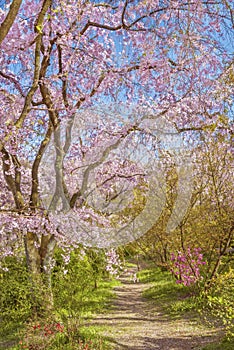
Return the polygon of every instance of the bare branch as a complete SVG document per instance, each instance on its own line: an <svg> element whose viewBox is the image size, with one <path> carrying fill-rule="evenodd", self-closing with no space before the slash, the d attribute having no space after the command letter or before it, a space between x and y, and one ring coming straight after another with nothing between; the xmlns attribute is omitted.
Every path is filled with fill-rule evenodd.
<svg viewBox="0 0 234 350"><path fill-rule="evenodd" d="M9 188L13 195L15 203L17 209L22 209L24 206L24 202L22 194L20 190L20 179L19 168L18 170L19 164L17 159L15 156L13 163L15 163L15 179L11 173L11 158L9 154L5 148L3 147L1 151L3 155L2 160L3 168L3 172L5 180Z"/></svg>
<svg viewBox="0 0 234 350"><path fill-rule="evenodd" d="M58 54L59 72L59 76L62 81L62 93L64 105L67 109L69 105L67 95L67 78L65 72L63 72L62 59L62 49L60 45L57 46Z"/></svg>
<svg viewBox="0 0 234 350"><path fill-rule="evenodd" d="M30 207L33 208L37 207L39 203L39 192L38 188L39 186L38 171L42 158L42 157L49 142L53 131L53 126L51 121L49 121L49 123L47 131L44 140L42 141L32 166L32 184L30 200Z"/></svg>
<svg viewBox="0 0 234 350"><path fill-rule="evenodd" d="M43 100L39 101L35 102L37 101L32 101L32 106L39 106L44 104Z"/></svg>
<svg viewBox="0 0 234 350"><path fill-rule="evenodd" d="M149 13L138 18L128 25L125 24L124 18L128 2L128 0L126 0L123 10L121 18L122 23L116 27L103 24L95 22L89 21L88 21L84 27L80 32L80 35L82 35L87 31L89 27L94 27L108 30L113 31L117 31L121 29L125 29L128 30L134 26L139 22L148 17L155 15L153 14L167 10L168 10L168 7L166 7L154 10Z"/></svg>
<svg viewBox="0 0 234 350"><path fill-rule="evenodd" d="M125 3L122 14L121 18L122 22L122 24L123 28L127 27L125 23L124 18L126 10L128 4L128 0L126 0Z"/></svg>
<svg viewBox="0 0 234 350"><path fill-rule="evenodd" d="M1 44L7 35L13 24L17 15L22 2L22 0L13 0L12 5L11 3L10 9L7 15L7 16L3 22L0 27L0 46Z"/></svg>
<svg viewBox="0 0 234 350"><path fill-rule="evenodd" d="M25 97L25 95L18 81L12 76L1 71L0 72L0 76L1 76L6 79L10 81L10 82L14 84L15 88L19 91L22 97Z"/></svg>
<svg viewBox="0 0 234 350"><path fill-rule="evenodd" d="M72 197L71 196L70 204L71 208L73 208L77 199L81 196L83 196L87 190L88 186L88 180L90 172L104 162L112 150L116 149L125 137L131 133L131 132L136 130L136 126L131 126L128 131L121 135L120 136L115 142L106 148L102 153L99 160L91 164L89 164L84 172L82 184L81 188L78 192L74 193Z"/></svg>
<svg viewBox="0 0 234 350"><path fill-rule="evenodd" d="M29 112L30 111L30 107L33 96L36 91L38 87L40 71L40 54L42 42L42 29L44 17L48 9L52 2L52 0L44 0L41 10L35 23L35 32L38 33L36 40L35 54L34 61L34 73L33 82L31 87L25 99L25 103L22 111L20 116L16 122L15 125L18 129L21 127L23 123L25 118Z"/></svg>
<svg viewBox="0 0 234 350"><path fill-rule="evenodd" d="M118 6L111 6L110 4L104 3L98 3L100 4L95 4L92 6L97 7L102 7L109 8L113 10L119 9L118 8Z"/></svg>

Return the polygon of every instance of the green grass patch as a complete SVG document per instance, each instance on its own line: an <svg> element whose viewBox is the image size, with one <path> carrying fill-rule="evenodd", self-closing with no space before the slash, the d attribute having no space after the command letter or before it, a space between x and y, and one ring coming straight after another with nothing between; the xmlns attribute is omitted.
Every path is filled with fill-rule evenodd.
<svg viewBox="0 0 234 350"><path fill-rule="evenodd" d="M106 326L99 326L95 325L95 326L90 325L88 326L84 326L80 328L79 335L81 339L85 342L85 341L88 342L91 340L93 348L93 349L104 350L111 350L112 348L110 344L106 338L100 335L104 332L106 328Z"/></svg>
<svg viewBox="0 0 234 350"><path fill-rule="evenodd" d="M196 311L196 298L192 289L176 283L176 282L172 275L167 271L163 271L158 268L148 270L144 270L138 273L138 276L141 282L146 283L152 283L152 286L143 293L143 296L148 298L161 307L165 312L170 313L171 316L178 317L187 312Z"/></svg>
<svg viewBox="0 0 234 350"><path fill-rule="evenodd" d="M105 281L101 281L99 284L98 288L95 289L91 292L87 294L82 298L81 305L81 316L84 317L91 317L95 314L100 313L107 313L112 302L115 297L115 293L113 292L113 288L118 285L120 284L120 282L116 280L107 280Z"/></svg>
<svg viewBox="0 0 234 350"><path fill-rule="evenodd" d="M125 268L136 268L137 267L136 263L133 263L129 261L125 263Z"/></svg>
<svg viewBox="0 0 234 350"><path fill-rule="evenodd" d="M199 322L203 319L202 313L198 311L200 300L196 292L192 287L189 288L177 283L173 277L169 272L160 270L159 268L153 268L155 269L144 270L138 273L138 277L142 283L152 283L152 286L143 292L143 296L148 298L157 305L171 318L186 318L195 320ZM225 338L221 342L210 344L201 349L203 350L234 350L234 338L230 339Z"/></svg>
<svg viewBox="0 0 234 350"><path fill-rule="evenodd" d="M215 343L207 345L206 347L202 348L202 350L233 350L234 348L234 340L233 338L231 339L225 339L219 343Z"/></svg>
<svg viewBox="0 0 234 350"><path fill-rule="evenodd" d="M107 350L111 349L110 344L101 335L102 327L92 326L87 327L83 325L84 319L86 320L91 318L96 314L108 312L109 307L111 304L115 295L113 291L114 287L120 284L120 282L113 279L104 279L99 281L98 288L86 291L80 299L80 295L71 296L78 299L73 301L73 305L77 308L72 315L70 310L66 309L66 305L56 310L57 317L60 321L64 328L63 333L55 332L54 335L45 336L43 331L44 327L50 321L44 320L38 320L36 324L41 324L41 328L33 331L33 326L35 322L26 325L21 334L17 333L19 331L16 327L13 333L13 327L18 325L9 325L9 338L2 334L0 341L0 349L3 350L7 349L12 350L30 349L51 350ZM21 340L23 345L18 344ZM17 345L11 345L15 342Z"/></svg>
<svg viewBox="0 0 234 350"><path fill-rule="evenodd" d="M7 344L13 343L18 339L17 334L18 336L19 331L23 329L23 325L20 325L19 322L14 322L16 321L9 320L7 323L3 322L4 321L0 322L0 348L1 350L4 349Z"/></svg>
<svg viewBox="0 0 234 350"><path fill-rule="evenodd" d="M84 294L82 298L78 300L79 305L77 307L78 309L79 319L76 318L76 312L71 320L65 318L64 323L68 322L67 323L66 328L70 334L70 338L74 340L74 343L72 342L64 347L64 349L69 350L77 349L79 350L84 348L84 350L86 345L88 350L109 350L111 349L110 345L107 340L102 337L101 334L103 328L99 326L95 326L89 325L88 327L83 325L84 320L92 319L95 314L106 313L108 312L111 305L115 296L113 289L116 286L120 284L120 282L114 279L105 279L99 281L98 288L88 291ZM77 344L76 344L79 340L84 345L79 348ZM71 335L72 331L74 335ZM57 350L61 348L55 348Z"/></svg>

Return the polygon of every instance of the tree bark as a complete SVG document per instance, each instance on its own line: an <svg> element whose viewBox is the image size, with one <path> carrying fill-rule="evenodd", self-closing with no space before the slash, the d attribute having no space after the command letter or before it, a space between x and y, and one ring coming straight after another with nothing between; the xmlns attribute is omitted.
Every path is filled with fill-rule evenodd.
<svg viewBox="0 0 234 350"><path fill-rule="evenodd" d="M11 3L10 9L5 19L1 25L0 28L0 46L1 44L5 38L12 26L18 13L22 0L13 0L12 5Z"/></svg>
<svg viewBox="0 0 234 350"><path fill-rule="evenodd" d="M35 316L40 316L49 312L52 312L54 307L53 295L51 281L52 264L52 260L56 243L55 239L51 236L42 236L40 246L36 234L28 233L25 240L25 249L27 260L27 265L30 276L31 284L32 301L34 306L33 309Z"/></svg>

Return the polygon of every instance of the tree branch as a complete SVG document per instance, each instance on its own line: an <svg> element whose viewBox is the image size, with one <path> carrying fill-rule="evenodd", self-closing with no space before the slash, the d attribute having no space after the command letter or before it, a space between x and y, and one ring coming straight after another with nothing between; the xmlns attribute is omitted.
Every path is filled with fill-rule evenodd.
<svg viewBox="0 0 234 350"><path fill-rule="evenodd" d="M25 95L18 81L12 76L1 71L0 72L0 76L1 76L6 79L13 83L15 87L20 93L22 97L25 97Z"/></svg>
<svg viewBox="0 0 234 350"><path fill-rule="evenodd" d="M14 157L13 163L15 163L15 178L12 176L11 171L11 158L9 154L5 148L3 147L1 151L3 155L2 160L3 168L3 172L5 180L9 188L13 195L15 203L17 209L22 209L24 206L24 202L22 194L20 190L20 179L19 168L18 170L19 165L18 161L16 157Z"/></svg>
<svg viewBox="0 0 234 350"><path fill-rule="evenodd" d="M12 5L11 3L10 9L5 19L1 25L0 28L0 46L1 44L7 35L13 24L17 15L22 2L22 0L13 0Z"/></svg>
<svg viewBox="0 0 234 350"><path fill-rule="evenodd" d="M89 164L84 172L82 184L80 190L73 194L71 198L70 203L72 209L75 205L76 201L80 196L84 196L85 192L87 191L88 185L88 180L90 172L98 166L102 164L106 159L112 150L116 149L119 145L123 139L125 137L131 133L132 131L136 130L136 126L131 126L128 131L121 135L120 136L115 142L106 148L102 153L99 160L91 164Z"/></svg>
<svg viewBox="0 0 234 350"><path fill-rule="evenodd" d="M42 158L42 157L49 142L53 131L53 126L51 120L49 120L49 123L47 131L44 140L42 141L32 166L32 185L30 199L30 206L31 208L35 208L38 206L39 202L39 192L38 188L39 186L38 171Z"/></svg>
<svg viewBox="0 0 234 350"><path fill-rule="evenodd" d="M35 93L38 87L40 71L40 54L42 42L42 31L43 21L46 13L48 9L52 2L52 0L44 0L41 11L40 12L34 26L35 32L38 33L36 40L35 54L34 61L34 73L33 82L31 87L25 99L25 103L22 111L20 116L16 122L15 123L16 128L20 128L22 125L27 115L30 111L30 107L34 93Z"/></svg>
<svg viewBox="0 0 234 350"><path fill-rule="evenodd" d="M67 78L66 73L63 72L62 59L62 49L60 45L58 45L57 48L58 52L58 56L59 72L59 78L61 79L62 83L62 92L63 100L65 108L68 108L69 105L67 95Z"/></svg>

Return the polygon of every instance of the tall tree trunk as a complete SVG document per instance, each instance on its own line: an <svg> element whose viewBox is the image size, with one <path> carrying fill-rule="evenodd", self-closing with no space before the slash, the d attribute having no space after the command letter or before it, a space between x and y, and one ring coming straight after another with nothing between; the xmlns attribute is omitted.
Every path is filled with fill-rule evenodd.
<svg viewBox="0 0 234 350"><path fill-rule="evenodd" d="M11 4L10 9L6 17L0 27L0 45L8 33L12 26L18 13L22 0L13 0L13 2Z"/></svg>
<svg viewBox="0 0 234 350"><path fill-rule="evenodd" d="M52 261L56 242L53 236L42 236L40 244L39 243L37 235L29 232L26 237L25 242L25 249L27 261L27 266L29 271L31 283L32 298L33 306L34 304L33 310L36 316L41 316L41 315L52 311L54 306L53 297L52 287L51 283Z"/></svg>

